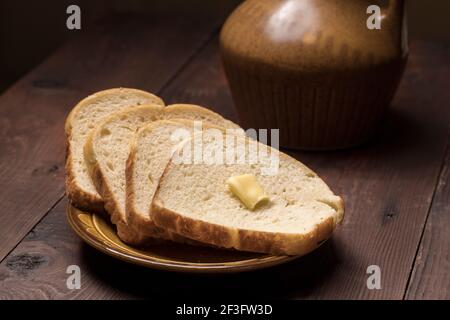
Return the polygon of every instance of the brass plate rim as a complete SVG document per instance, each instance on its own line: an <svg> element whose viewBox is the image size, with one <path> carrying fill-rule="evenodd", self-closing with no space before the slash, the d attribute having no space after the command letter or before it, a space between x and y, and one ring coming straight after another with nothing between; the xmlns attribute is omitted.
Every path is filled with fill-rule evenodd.
<svg viewBox="0 0 450 320"><path fill-rule="evenodd" d="M147 255L135 252L128 253L121 251L97 239L82 227L79 219L74 218L76 214L72 212L75 210L91 216L95 228L94 214L80 210L74 207L69 203L66 209L66 216L70 226L80 238L90 246L107 255L125 262L149 268L165 271L188 273L237 273L258 270L286 263L298 258L300 256L278 256L268 255L257 258L252 258L238 261L220 262L207 263L199 262L187 262L175 260L159 258L151 255ZM106 242L110 241L106 236L105 238ZM100 235L101 233L97 228L96 230ZM123 251L128 251L125 247Z"/></svg>

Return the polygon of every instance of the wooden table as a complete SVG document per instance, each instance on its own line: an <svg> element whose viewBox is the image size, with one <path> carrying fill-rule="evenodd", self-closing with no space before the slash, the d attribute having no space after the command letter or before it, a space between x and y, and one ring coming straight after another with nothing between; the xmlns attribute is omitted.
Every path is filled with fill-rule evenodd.
<svg viewBox="0 0 450 320"><path fill-rule="evenodd" d="M73 105L89 93L106 88L121 86L135 87L158 93L167 103L190 102L205 105L236 121L236 115L220 62L217 42L219 26L235 4L229 0L213 6L202 12L184 9L161 12L152 17L114 18L75 36L66 44L0 96L0 299L18 298L35 299L116 299L188 296L265 297L311 299L363 299L370 298L393 299L415 299L450 298L450 187L448 183L450 166L449 138L450 94L450 46L433 43L412 43L410 57L404 78L392 104L391 112L376 139L358 148L338 152L293 154L320 174L346 202L346 219L331 240L314 253L283 266L251 273L223 276L174 274L146 269L126 264L99 253L82 242L67 225L65 213L67 200L64 194L64 163L65 151L63 127L64 119ZM66 286L66 268L73 264L81 266L82 286L80 290L69 290ZM369 290L366 286L368 265L378 265L381 269L381 290Z"/></svg>

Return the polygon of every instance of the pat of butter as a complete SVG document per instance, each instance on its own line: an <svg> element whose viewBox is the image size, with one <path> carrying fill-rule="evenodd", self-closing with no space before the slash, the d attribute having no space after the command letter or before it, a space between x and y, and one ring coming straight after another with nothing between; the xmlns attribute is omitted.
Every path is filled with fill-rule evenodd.
<svg viewBox="0 0 450 320"><path fill-rule="evenodd" d="M257 181L255 176L250 174L243 175L230 177L227 181L227 184L231 192L240 199L243 204L250 210L253 210L259 205L267 203L269 200L268 196L264 193L263 189Z"/></svg>

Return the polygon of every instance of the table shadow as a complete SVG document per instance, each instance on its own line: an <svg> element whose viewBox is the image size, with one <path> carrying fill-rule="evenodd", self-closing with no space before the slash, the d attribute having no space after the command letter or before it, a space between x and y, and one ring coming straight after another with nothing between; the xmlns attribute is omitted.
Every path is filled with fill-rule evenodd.
<svg viewBox="0 0 450 320"><path fill-rule="evenodd" d="M120 292L119 298L130 298L139 299L171 297L179 297L190 298L199 297L212 299L217 298L235 298L239 297L262 298L307 298L309 293L317 291L332 275L336 267L340 264L341 258L334 242L331 238L330 240L313 252L283 265L265 269L235 274L195 274L160 271L130 264L116 259L99 252L87 245L83 244L82 258L86 271L98 281L102 281L102 285Z"/></svg>

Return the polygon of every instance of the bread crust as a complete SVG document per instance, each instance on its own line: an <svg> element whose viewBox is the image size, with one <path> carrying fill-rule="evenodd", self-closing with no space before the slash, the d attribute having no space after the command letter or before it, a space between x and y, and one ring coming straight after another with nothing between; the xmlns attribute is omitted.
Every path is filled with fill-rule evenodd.
<svg viewBox="0 0 450 320"><path fill-rule="evenodd" d="M65 180L66 194L71 204L81 210L90 212L94 213L105 214L104 202L102 198L85 192L80 188L78 187L72 166L72 154L71 150L69 146L69 136L66 140L66 165L65 163L66 176Z"/></svg>
<svg viewBox="0 0 450 320"><path fill-rule="evenodd" d="M197 241L225 248L233 248L238 250L272 254L275 255L291 255L302 256L316 249L330 237L336 226L335 220L331 217L318 224L314 230L307 234L291 234L260 231L256 231L227 227L203 221L193 219L179 214L168 209L157 198L152 201L152 217L155 223L161 227Z"/></svg>
<svg viewBox="0 0 450 320"><path fill-rule="evenodd" d="M75 207L83 211L87 211L93 213L105 214L105 212L103 199L94 196L85 192L78 187L73 176L69 172L70 168L70 164L67 162L66 167L67 173L65 181L66 190L66 194L68 198L70 203Z"/></svg>
<svg viewBox="0 0 450 320"><path fill-rule="evenodd" d="M72 133L72 125L73 119L79 110L86 104L113 94L128 93L132 92L147 96L155 100L155 104L160 104L164 107L164 102L158 97L150 93L141 90L128 88L115 88L111 89L105 90L93 94L80 101L71 111L67 117L65 123L66 145L66 178L65 182L66 188L66 194L71 204L80 209L94 213L105 214L104 202L101 196L89 193L85 191L77 184L73 167L73 158L72 151L70 147L70 141Z"/></svg>

